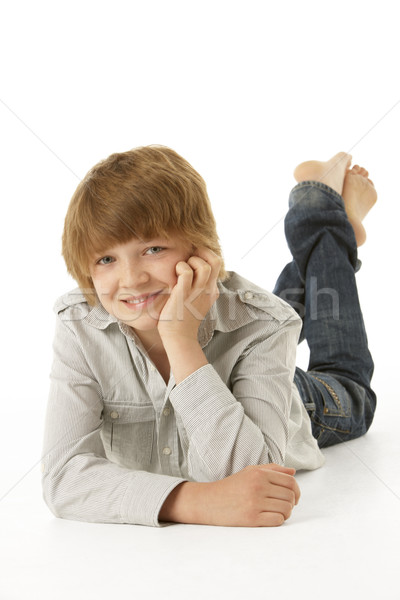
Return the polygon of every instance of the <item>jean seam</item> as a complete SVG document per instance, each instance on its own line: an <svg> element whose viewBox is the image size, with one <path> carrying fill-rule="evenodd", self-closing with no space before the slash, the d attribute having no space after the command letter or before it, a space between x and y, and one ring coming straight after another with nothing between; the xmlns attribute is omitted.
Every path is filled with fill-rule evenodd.
<svg viewBox="0 0 400 600"><path fill-rule="evenodd" d="M320 378L308 372L311 377L321 383L327 390L340 412L338 413L333 413L328 410L330 409L325 406L323 411L324 415L328 416L349 417L351 413L346 413L338 396L330 385Z"/></svg>
<svg viewBox="0 0 400 600"><path fill-rule="evenodd" d="M346 429L342 429L335 427L328 426L326 423L322 423L317 420L312 416L310 416L310 418L314 423L316 425L320 427L321 428L321 432L318 437L321 437L322 433L326 430L340 433L345 434L350 434L352 430Z"/></svg>

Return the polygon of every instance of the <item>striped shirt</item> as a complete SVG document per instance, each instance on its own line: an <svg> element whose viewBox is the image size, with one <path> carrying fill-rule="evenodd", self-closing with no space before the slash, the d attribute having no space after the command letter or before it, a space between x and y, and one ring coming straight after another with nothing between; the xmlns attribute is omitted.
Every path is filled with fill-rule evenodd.
<svg viewBox="0 0 400 600"><path fill-rule="evenodd" d="M158 514L169 493L183 481L216 481L237 472L249 465L274 462L299 469L315 469L322 465L323 457L312 434L310 421L293 381L296 349L301 321L293 309L277 297L233 273L228 281L219 284L220 296L200 325L198 339L209 362L176 385L172 373L167 385L145 352L133 330L106 312L102 305L90 308L79 288L60 298L54 307L57 316L50 390L46 420L42 469L43 492L46 503L56 516L83 521L139 524L159 526Z"/></svg>

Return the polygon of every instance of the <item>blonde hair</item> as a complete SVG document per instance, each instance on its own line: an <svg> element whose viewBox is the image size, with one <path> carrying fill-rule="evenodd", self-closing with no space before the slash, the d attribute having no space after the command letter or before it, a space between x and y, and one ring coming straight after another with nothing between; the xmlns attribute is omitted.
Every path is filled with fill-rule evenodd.
<svg viewBox="0 0 400 600"><path fill-rule="evenodd" d="M62 243L62 252L68 271L78 283L90 305L96 304L96 298L89 272L89 259L95 254L115 245L127 242L134 237L146 240L156 237L169 237L175 235L197 247L207 247L223 258L216 229L216 225L204 181L188 162L173 150L166 147L153 145L137 148L126 152L113 154L93 167L78 186L72 198L66 215ZM227 274L222 260L219 276L220 280L227 279Z"/></svg>

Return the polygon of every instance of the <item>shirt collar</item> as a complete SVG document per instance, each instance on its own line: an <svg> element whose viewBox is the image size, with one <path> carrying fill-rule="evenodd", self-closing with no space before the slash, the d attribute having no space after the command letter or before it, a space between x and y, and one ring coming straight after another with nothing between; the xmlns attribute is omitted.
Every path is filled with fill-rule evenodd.
<svg viewBox="0 0 400 600"><path fill-rule="evenodd" d="M91 325L98 329L106 329L110 324L119 322L116 318L106 311L104 307L98 302L90 311L86 316L85 319L86 322Z"/></svg>

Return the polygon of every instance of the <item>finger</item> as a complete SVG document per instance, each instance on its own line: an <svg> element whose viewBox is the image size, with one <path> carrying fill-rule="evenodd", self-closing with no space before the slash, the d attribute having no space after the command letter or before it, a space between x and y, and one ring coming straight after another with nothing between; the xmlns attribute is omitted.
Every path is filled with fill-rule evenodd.
<svg viewBox="0 0 400 600"><path fill-rule="evenodd" d="M202 288L206 287L209 281L212 272L212 268L210 264L203 259L197 256L192 256L187 261L188 265L193 269L194 273L194 285Z"/></svg>
<svg viewBox="0 0 400 600"><path fill-rule="evenodd" d="M181 261L177 263L175 268L177 276L178 277L176 286L178 291L182 292L186 297L190 292L192 286L194 275L193 269L184 261Z"/></svg>
<svg viewBox="0 0 400 600"><path fill-rule="evenodd" d="M258 465L259 469L266 470L271 470L280 472L285 473L290 475L294 475L297 471L293 468L287 467L273 463L268 463L270 464Z"/></svg>
<svg viewBox="0 0 400 600"><path fill-rule="evenodd" d="M268 474L268 478L267 483L284 488L291 490L294 494L295 498L295 504L297 504L299 500L300 496L300 490L298 485L293 475L286 473L282 472L278 472L271 470Z"/></svg>
<svg viewBox="0 0 400 600"><path fill-rule="evenodd" d="M295 498L295 504L297 505L300 499L301 493L299 486L296 480L294 480L295 484L295 490L294 488Z"/></svg>
<svg viewBox="0 0 400 600"><path fill-rule="evenodd" d="M188 264L193 268L194 272L193 287L192 285L193 293L191 296L192 301L196 300L200 294L204 294L208 296L211 303L214 303L217 299L219 295L219 291L216 278L212 274L212 267L205 261L199 257L193 256L188 260Z"/></svg>
<svg viewBox="0 0 400 600"><path fill-rule="evenodd" d="M268 488L268 492L267 496L270 498L273 498L277 500L283 500L290 503L292 507L296 504L296 496L294 490L285 487L279 486L273 484Z"/></svg>
<svg viewBox="0 0 400 600"><path fill-rule="evenodd" d="M204 260L210 265L212 270L211 277L217 279L220 271L222 260L217 254L210 249L205 247L196 248L195 254Z"/></svg>
<svg viewBox="0 0 400 600"><path fill-rule="evenodd" d="M266 508L266 510L259 513L257 519L257 525L267 527L276 527L281 525L291 516L292 512L292 507L288 504L278 502L270 502Z"/></svg>
<svg viewBox="0 0 400 600"><path fill-rule="evenodd" d="M267 512L278 513L282 515L285 520L291 516L293 507L291 503L283 500L273 499L268 499L265 503L265 509Z"/></svg>
<svg viewBox="0 0 400 600"><path fill-rule="evenodd" d="M178 276L183 276L187 278L192 278L194 274L192 269L188 263L183 261L179 261L176 265L175 269Z"/></svg>
<svg viewBox="0 0 400 600"><path fill-rule="evenodd" d="M259 514L258 517L257 526L262 527L277 527L282 525L285 521L285 520L282 514L274 512L264 511Z"/></svg>

